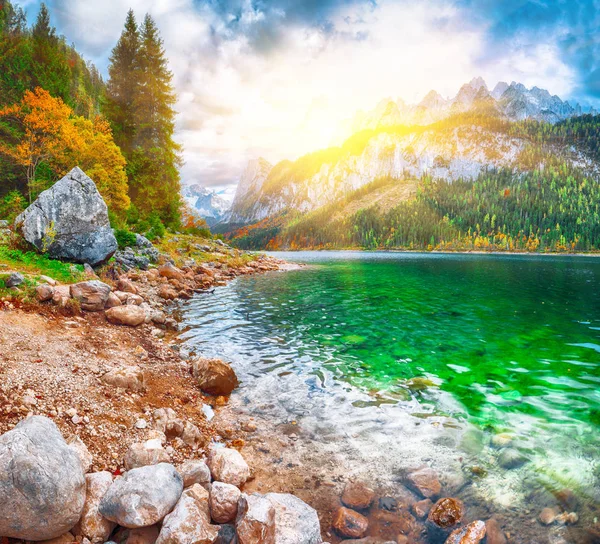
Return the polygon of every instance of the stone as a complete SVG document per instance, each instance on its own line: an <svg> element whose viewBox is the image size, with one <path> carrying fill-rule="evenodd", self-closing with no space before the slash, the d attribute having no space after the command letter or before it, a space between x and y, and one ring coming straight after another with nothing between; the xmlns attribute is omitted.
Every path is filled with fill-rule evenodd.
<svg viewBox="0 0 600 544"><path fill-rule="evenodd" d="M493 447L497 448L501 448L509 446L513 442L514 438L512 434L506 433L499 433L492 436L490 442Z"/></svg>
<svg viewBox="0 0 600 544"><path fill-rule="evenodd" d="M579 520L579 516L576 512L572 512L568 513L564 512L556 516L555 522L559 525L572 525L576 524Z"/></svg>
<svg viewBox="0 0 600 544"><path fill-rule="evenodd" d="M197 449L206 444L207 440L205 436L201 432L197 426L190 422L186 420L184 427L181 438L185 444L193 448L193 449Z"/></svg>
<svg viewBox="0 0 600 544"><path fill-rule="evenodd" d="M155 544L160 530L158 526L154 525L154 526L132 529L124 528L120 528L114 536L115 544Z"/></svg>
<svg viewBox="0 0 600 544"><path fill-rule="evenodd" d="M138 366L126 366L120 368L114 369L103 375L101 379L106 383L114 387L125 389L137 392L143 391L145 388L145 380L143 372Z"/></svg>
<svg viewBox="0 0 600 544"><path fill-rule="evenodd" d="M441 535L447 535L461 524L464 514L464 505L459 499L451 498L442 498L437 501L431 509L428 515L426 524L428 531L434 540Z"/></svg>
<svg viewBox="0 0 600 544"><path fill-rule="evenodd" d="M70 298L70 286L66 285L57 285L54 289L54 293L52 299L53 303L58 305L64 307Z"/></svg>
<svg viewBox="0 0 600 544"><path fill-rule="evenodd" d="M14 272L9 275L4 281L6 288L11 288L16 287L20 285L24 282L25 278L24 278L23 274L22 274L18 272Z"/></svg>
<svg viewBox="0 0 600 544"><path fill-rule="evenodd" d="M196 484L185 490L172 512L165 517L156 544L213 544L217 538L219 531L218 527L210 524L210 518L208 501L209 497L208 492L201 486Z"/></svg>
<svg viewBox="0 0 600 544"><path fill-rule="evenodd" d="M101 515L123 527L132 528L148 527L162 521L167 514L171 512L181 496L183 489L183 480L172 465L164 463L136 468L115 480L100 502L99 511Z"/></svg>
<svg viewBox="0 0 600 544"><path fill-rule="evenodd" d="M189 487L195 484L199 484L208 489L210 485L211 479L210 470L204 460L195 460L191 459L183 462L177 469L183 479L185 488Z"/></svg>
<svg viewBox="0 0 600 544"><path fill-rule="evenodd" d="M441 493L441 485L435 471L428 467L422 467L408 473L406 477L406 483L409 488L419 493L426 498L435 499Z"/></svg>
<svg viewBox="0 0 600 544"><path fill-rule="evenodd" d="M115 296L117 296L122 304L125 304L127 300L131 293L129 293L122 291L117 290L115 291L114 292Z"/></svg>
<svg viewBox="0 0 600 544"><path fill-rule="evenodd" d="M507 544L507 540L506 537L502 531L499 524L496 519L492 518L485 521L486 529L486 544Z"/></svg>
<svg viewBox="0 0 600 544"><path fill-rule="evenodd" d="M159 275L168 279L176 279L180 281L184 279L184 273L180 269L175 267L172 263L168 262L158 267Z"/></svg>
<svg viewBox="0 0 600 544"><path fill-rule="evenodd" d="M41 284L36 286L36 297L39 302L44 302L52 299L54 294L54 288L47 284Z"/></svg>
<svg viewBox="0 0 600 544"><path fill-rule="evenodd" d="M88 473L91 469L93 462L93 458L85 444L78 436L74 435L67 442L70 448L74 450L78 457L81 463L82 467L84 473Z"/></svg>
<svg viewBox="0 0 600 544"><path fill-rule="evenodd" d="M177 292L173 289L167 285L163 285L159 288L158 295L159 297L164 299L167 300L173 300L177 299Z"/></svg>
<svg viewBox="0 0 600 544"><path fill-rule="evenodd" d="M126 278L122 278L117 281L116 286L117 290L123 292L131 294L138 294L138 288L134 285L132 281Z"/></svg>
<svg viewBox="0 0 600 544"><path fill-rule="evenodd" d="M37 542L40 544L74 544L76 541L76 539L72 532L68 532L56 538L40 541Z"/></svg>
<svg viewBox="0 0 600 544"><path fill-rule="evenodd" d="M117 242L110 226L107 207L92 180L80 168L76 167L48 190L42 192L34 202L21 214L15 219L15 228L27 241L52 258L96 266L108 260L118 248Z"/></svg>
<svg viewBox="0 0 600 544"><path fill-rule="evenodd" d="M99 512L99 506L102 499L112 484L113 478L110 472L104 471L86 475L87 488L86 497L82 514L76 532L89 539L93 544L106 542L116 526L115 523L103 517Z"/></svg>
<svg viewBox="0 0 600 544"><path fill-rule="evenodd" d="M265 496L271 503L275 509L275 544L321 544L322 542L319 518L316 510L294 495L277 493L268 493Z"/></svg>
<svg viewBox="0 0 600 544"><path fill-rule="evenodd" d="M412 505L412 509L414 514L417 518L422 519L426 517L431 509L433 505L432 501L429 499L425 499L417 502Z"/></svg>
<svg viewBox="0 0 600 544"><path fill-rule="evenodd" d="M144 309L139 306L133 305L124 305L111 308L105 311L105 315L108 321L113 324L134 327L136 327L144 323L146 319L146 313Z"/></svg>
<svg viewBox="0 0 600 544"><path fill-rule="evenodd" d="M57 427L50 419L40 416L33 416L20 422L17 426L0 437L0 536L28 540L42 540L55 538L69 531L79 520L84 504L86 493L86 482L79 458L73 449L68 446Z"/></svg>
<svg viewBox="0 0 600 544"><path fill-rule="evenodd" d="M199 358L192 361L192 374L197 380L199 386L202 391L211 395L217 396L221 395L226 396L230 394L238 385L238 380L236 375L230 365L218 359Z"/></svg>
<svg viewBox="0 0 600 544"><path fill-rule="evenodd" d="M126 304L129 305L135 305L139 306L144 302L143 298L139 295L135 294L131 294L127 297Z"/></svg>
<svg viewBox="0 0 600 544"><path fill-rule="evenodd" d="M515 448L506 448L501 450L498 460L499 465L507 469L514 469L519 467L525 464L529 460Z"/></svg>
<svg viewBox="0 0 600 544"><path fill-rule="evenodd" d="M238 515L236 521L236 528L238 539L238 544L275 544L275 509L271 501L262 495L256 494L242 494L238 503Z"/></svg>
<svg viewBox="0 0 600 544"><path fill-rule="evenodd" d="M375 492L371 489L361 482L348 482L345 487L341 499L342 503L348 507L357 510L365 510L369 508L373 502L375 497Z"/></svg>
<svg viewBox="0 0 600 544"><path fill-rule="evenodd" d="M558 512L553 508L545 507L539 514L538 518L541 524L546 525L550 525L554 523L556 519Z"/></svg>
<svg viewBox="0 0 600 544"><path fill-rule="evenodd" d="M471 523L464 527L454 530L449 536L445 544L477 544L485 538L486 534L486 524L482 521L478 520Z"/></svg>
<svg viewBox="0 0 600 544"><path fill-rule="evenodd" d="M179 437L183 434L185 426L183 420L178 417L175 411L171 408L159 408L154 411L153 415L155 422L155 428L166 435L166 437L170 439Z"/></svg>
<svg viewBox="0 0 600 544"><path fill-rule="evenodd" d="M350 538L361 538L367 531L369 524L368 519L356 511L341 506L336 512L334 516L332 525L336 532L342 536Z"/></svg>
<svg viewBox="0 0 600 544"><path fill-rule="evenodd" d="M210 498L209 502L210 508L210 514L213 521L220 524L228 523L234 520L237 515L238 503L241 493L239 489L235 486L221 482L213 482L210 488Z"/></svg>
<svg viewBox="0 0 600 544"><path fill-rule="evenodd" d="M219 531L217 539L214 544L237 544L237 535L236 530L234 525L224 524L219 527Z"/></svg>
<svg viewBox="0 0 600 544"><path fill-rule="evenodd" d="M115 293L111 292L108 297L105 305L105 309L108 309L123 305L122 304L122 303L118 296Z"/></svg>
<svg viewBox="0 0 600 544"><path fill-rule="evenodd" d="M162 445L160 439L151 439L141 443L135 443L130 446L124 457L124 465L127 470L144 466L153 465L160 463L168 463L170 459L169 455Z"/></svg>
<svg viewBox="0 0 600 544"><path fill-rule="evenodd" d="M70 286L70 296L79 302L82 309L88 311L99 311L103 310L110 294L111 290L110 286L98 280L89 280L91 281L81 282Z"/></svg>
<svg viewBox="0 0 600 544"><path fill-rule="evenodd" d="M250 470L248 465L240 453L236 449L222 448L212 448L209 454L208 461L208 466L214 480L234 485L238 487L244 484L250 478Z"/></svg>

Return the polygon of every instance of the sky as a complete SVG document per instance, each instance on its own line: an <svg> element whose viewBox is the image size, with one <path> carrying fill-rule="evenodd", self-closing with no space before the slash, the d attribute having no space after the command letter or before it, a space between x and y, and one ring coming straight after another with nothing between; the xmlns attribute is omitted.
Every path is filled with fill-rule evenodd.
<svg viewBox="0 0 600 544"><path fill-rule="evenodd" d="M371 110L382 98L401 98L410 103L418 102L431 88L452 97L464 82L481 75L491 89L498 81L518 81L529 87L537 85L562 98L600 107L600 0L116 0L47 0L54 26L106 75L107 60L120 34L127 10L133 8L139 22L148 11L156 20L163 36L178 97L177 140L184 145L183 183L204 185L231 195L248 160L262 156L273 163L329 146L343 124L359 110ZM20 1L32 21L38 10L39 0Z"/></svg>

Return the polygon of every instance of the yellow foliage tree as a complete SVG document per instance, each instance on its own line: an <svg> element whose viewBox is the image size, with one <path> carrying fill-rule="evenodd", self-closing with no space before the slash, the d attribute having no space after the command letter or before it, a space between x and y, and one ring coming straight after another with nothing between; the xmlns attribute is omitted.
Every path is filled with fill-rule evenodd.
<svg viewBox="0 0 600 544"><path fill-rule="evenodd" d="M52 97L45 89L37 88L26 93L20 103L0 110L0 117L16 122L17 128L17 142L13 145L0 141L0 153L4 153L26 169L29 198L39 189L36 184L36 171L41 163L48 164L57 177L61 177L78 164L95 182L109 209L118 214L122 213L130 206L125 168L126 162L118 146L114 143L109 124L102 117L97 117L94 121L78 116L59 98Z"/></svg>

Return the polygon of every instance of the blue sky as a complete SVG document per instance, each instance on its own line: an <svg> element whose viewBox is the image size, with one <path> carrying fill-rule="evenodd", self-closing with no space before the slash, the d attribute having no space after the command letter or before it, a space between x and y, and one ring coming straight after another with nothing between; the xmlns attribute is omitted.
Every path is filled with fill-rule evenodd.
<svg viewBox="0 0 600 544"><path fill-rule="evenodd" d="M164 38L179 97L178 137L185 147L184 181L222 187L234 185L247 159L262 155L272 162L294 157L328 144L337 125L360 109L370 109L385 96L416 102L432 88L449 97L465 82L481 74L491 88L500 80L540 86L564 98L586 105L600 106L600 0L438 0L272 0L102 0L48 0L53 25L105 72L108 56L119 35L127 9L131 6L140 20L148 10L157 21ZM39 0L21 2L32 21L39 7Z"/></svg>

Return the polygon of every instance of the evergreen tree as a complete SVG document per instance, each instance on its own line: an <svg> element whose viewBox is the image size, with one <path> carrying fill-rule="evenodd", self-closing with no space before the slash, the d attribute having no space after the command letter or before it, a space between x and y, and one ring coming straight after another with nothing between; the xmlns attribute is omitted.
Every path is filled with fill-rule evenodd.
<svg viewBox="0 0 600 544"><path fill-rule="evenodd" d="M104 111L111 124L115 140L127 158L131 156L134 145L134 138L136 133L135 116L135 100L137 91L139 87L138 77L138 60L140 49L140 38L136 20L133 11L129 10L125 23L125 27L117 44L113 50L110 58L109 73L109 80L107 84L107 98Z"/></svg>
<svg viewBox="0 0 600 544"><path fill-rule="evenodd" d="M147 14L140 30L136 24L134 15L131 10L127 16L125 27L120 39L112 53L109 73L107 115L110 121L117 141L128 161L129 186L131 199L136 208L147 218L152 212L157 213L165 224L175 226L179 223L180 193L180 179L178 169L181 163L179 146L173 139L176 113L173 108L176 101L162 39L153 19Z"/></svg>

